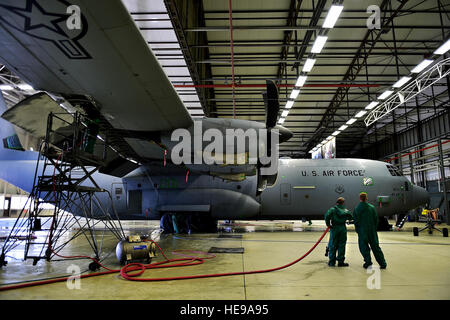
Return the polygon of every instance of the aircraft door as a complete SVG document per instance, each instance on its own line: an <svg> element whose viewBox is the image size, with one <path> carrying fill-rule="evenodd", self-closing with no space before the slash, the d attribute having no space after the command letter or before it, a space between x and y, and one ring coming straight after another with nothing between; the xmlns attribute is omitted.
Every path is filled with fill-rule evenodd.
<svg viewBox="0 0 450 320"><path fill-rule="evenodd" d="M126 184L122 183L112 183L111 192L114 204L115 210L119 213L123 213L127 211L127 199Z"/></svg>
<svg viewBox="0 0 450 320"><path fill-rule="evenodd" d="M291 185L286 183L282 183L281 185L280 183L280 201L281 205L290 205L291 203Z"/></svg>

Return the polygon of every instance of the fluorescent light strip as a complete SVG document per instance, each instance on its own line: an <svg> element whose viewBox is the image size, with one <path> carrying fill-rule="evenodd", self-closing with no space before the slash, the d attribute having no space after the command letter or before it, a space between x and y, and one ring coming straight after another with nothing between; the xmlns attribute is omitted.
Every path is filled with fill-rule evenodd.
<svg viewBox="0 0 450 320"><path fill-rule="evenodd" d="M287 102L285 106L286 110L287 109L293 108L292 107L294 103L294 101L290 100L288 101Z"/></svg>
<svg viewBox="0 0 450 320"><path fill-rule="evenodd" d="M281 115L281 119L282 118L288 117L287 116L289 112L289 110L284 110Z"/></svg>
<svg viewBox="0 0 450 320"><path fill-rule="evenodd" d="M348 125L350 125L357 121L357 119L353 118L349 120L345 123Z"/></svg>
<svg viewBox="0 0 450 320"><path fill-rule="evenodd" d="M405 76L403 77L396 82L393 86L395 88L399 88L403 86L405 84L413 78Z"/></svg>
<svg viewBox="0 0 450 320"><path fill-rule="evenodd" d="M278 122L279 124L283 124L285 120L285 118L280 118Z"/></svg>
<svg viewBox="0 0 450 320"><path fill-rule="evenodd" d="M373 102L372 102L365 107L366 110L370 110L377 106L379 104L377 103L379 102L375 101Z"/></svg>
<svg viewBox="0 0 450 320"><path fill-rule="evenodd" d="M322 141L321 144L323 145L327 143L327 140L326 139Z"/></svg>
<svg viewBox="0 0 450 320"><path fill-rule="evenodd" d="M355 118L359 118L366 114L368 112L364 110L363 110L359 112L355 115Z"/></svg>
<svg viewBox="0 0 450 320"><path fill-rule="evenodd" d="M335 139L335 137L331 135L332 136L327 137L326 140L329 141L333 139L334 137Z"/></svg>
<svg viewBox="0 0 450 320"><path fill-rule="evenodd" d="M290 97L290 99L296 99L300 92L300 90L299 89L296 89L292 90Z"/></svg>
<svg viewBox="0 0 450 320"><path fill-rule="evenodd" d="M327 36L320 36L316 37L315 41L311 50L312 53L320 53L328 38Z"/></svg>
<svg viewBox="0 0 450 320"><path fill-rule="evenodd" d="M322 26L324 28L333 28L342 11L344 7L341 5L332 5L329 10L325 20Z"/></svg>
<svg viewBox="0 0 450 320"><path fill-rule="evenodd" d="M441 55L446 53L450 48L450 39L448 40L435 51L434 50L434 54L439 54Z"/></svg>
<svg viewBox="0 0 450 320"><path fill-rule="evenodd" d="M340 131L343 131L349 127L347 125L343 125L337 129Z"/></svg>
<svg viewBox="0 0 450 320"><path fill-rule="evenodd" d="M414 68L411 71L411 73L418 73L420 72L430 65L433 61L433 60L426 59L424 60Z"/></svg>
<svg viewBox="0 0 450 320"><path fill-rule="evenodd" d="M379 96L376 98L379 99L383 100L390 96L393 92L393 91L388 90L384 92Z"/></svg>
<svg viewBox="0 0 450 320"><path fill-rule="evenodd" d="M342 132L338 130L334 132L333 131L332 136L336 136L340 134Z"/></svg>
<svg viewBox="0 0 450 320"><path fill-rule="evenodd" d="M300 87L303 86L307 79L307 76L299 76L295 85L296 87Z"/></svg>
<svg viewBox="0 0 450 320"><path fill-rule="evenodd" d="M316 59L312 59L308 58L309 59L306 59L304 66L302 70L304 72L310 72L312 69L316 61Z"/></svg>

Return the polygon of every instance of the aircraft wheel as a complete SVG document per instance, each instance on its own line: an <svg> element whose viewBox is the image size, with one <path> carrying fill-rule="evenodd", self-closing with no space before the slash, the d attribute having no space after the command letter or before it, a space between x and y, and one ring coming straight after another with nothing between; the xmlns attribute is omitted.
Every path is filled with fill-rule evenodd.
<svg viewBox="0 0 450 320"><path fill-rule="evenodd" d="M89 265L89 270L91 271L95 271L99 269L100 267L100 266L97 262L93 261L95 262L91 262Z"/></svg>
<svg viewBox="0 0 450 320"><path fill-rule="evenodd" d="M432 230L430 228L428 231L428 234L432 235L430 234L432 234Z"/></svg>
<svg viewBox="0 0 450 320"><path fill-rule="evenodd" d="M418 236L419 235L418 228L419 227L413 227L413 232L414 236Z"/></svg>
<svg viewBox="0 0 450 320"><path fill-rule="evenodd" d="M443 228L443 235L444 237L448 237L448 229L447 228Z"/></svg>

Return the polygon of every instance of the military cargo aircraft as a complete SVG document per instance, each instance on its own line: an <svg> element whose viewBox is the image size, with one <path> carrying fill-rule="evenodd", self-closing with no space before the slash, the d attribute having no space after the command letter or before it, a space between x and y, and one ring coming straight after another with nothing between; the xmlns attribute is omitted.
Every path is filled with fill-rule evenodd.
<svg viewBox="0 0 450 320"><path fill-rule="evenodd" d="M0 60L22 79L40 92L24 100L4 113L3 117L42 140L46 132L48 113L77 111L99 120L100 131L116 152L108 152L104 164L93 177L100 187L111 191L115 208L122 219L158 219L172 213L203 215L211 219L279 219L320 218L339 196L346 197L348 208L357 205L359 192L366 191L371 202L376 205L380 216L387 216L412 209L427 202L428 196L424 189L412 185L393 166L379 161L356 159L314 160L280 159L277 174L261 175L261 162L232 165L175 165L170 158L170 137L174 130L184 128L193 133L196 122L201 122L203 126L223 131L227 128L240 129L265 129L271 134L277 132L281 143L293 136L290 131L276 124L279 109L277 93L273 83L268 82L266 97L266 124L246 120L204 118L196 120L192 118L120 0L45 0L1 0L0 5ZM0 178L27 191L31 191L38 153L30 151L7 150L0 146ZM79 6L81 14L81 28L70 29L66 22L70 17L66 9L72 5ZM10 125L1 119L2 138L15 136ZM244 153L249 151L247 144Z"/></svg>

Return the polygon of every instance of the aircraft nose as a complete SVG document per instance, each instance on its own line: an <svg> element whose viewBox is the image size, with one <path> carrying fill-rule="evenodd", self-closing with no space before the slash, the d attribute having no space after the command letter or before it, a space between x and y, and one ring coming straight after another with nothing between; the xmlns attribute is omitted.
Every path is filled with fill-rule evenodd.
<svg viewBox="0 0 450 320"><path fill-rule="evenodd" d="M430 198L428 191L422 187L414 186L413 191L413 200L414 202L417 206L422 205L423 205L429 202Z"/></svg>

